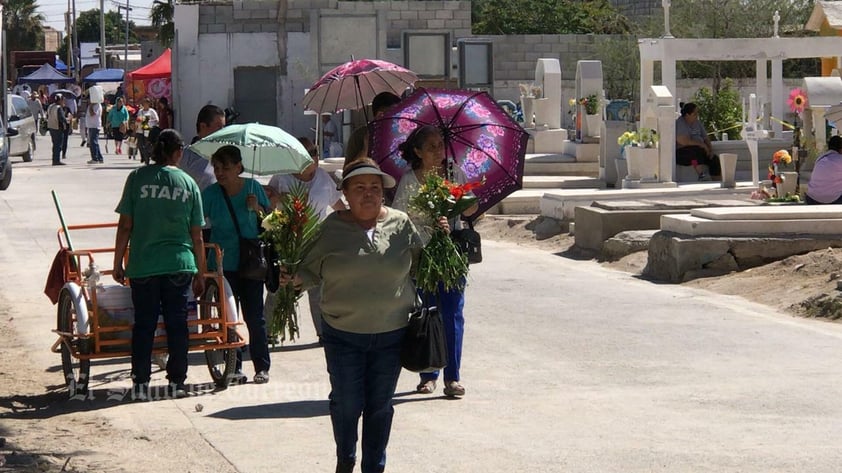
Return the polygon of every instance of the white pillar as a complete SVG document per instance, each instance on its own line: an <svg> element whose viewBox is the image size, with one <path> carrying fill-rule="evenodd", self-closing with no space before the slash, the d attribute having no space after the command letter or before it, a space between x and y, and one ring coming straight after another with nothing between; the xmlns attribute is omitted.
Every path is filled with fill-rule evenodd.
<svg viewBox="0 0 842 473"><path fill-rule="evenodd" d="M781 121L784 116L784 105L786 98L784 91L782 75L783 71L781 59L772 59L771 95L772 111L772 116ZM777 121L773 121L771 130L775 132L775 137L781 137L783 129L782 124Z"/></svg>
<svg viewBox="0 0 842 473"><path fill-rule="evenodd" d="M662 85L666 86L673 95L673 97L677 97L676 82L676 62L674 58L670 57L666 57L662 60L661 67Z"/></svg>
<svg viewBox="0 0 842 473"><path fill-rule="evenodd" d="M654 85L654 61L650 60L645 60L641 60L640 74L641 78L640 85L639 105L641 114L643 113L644 106L643 102L649 94L651 85Z"/></svg>

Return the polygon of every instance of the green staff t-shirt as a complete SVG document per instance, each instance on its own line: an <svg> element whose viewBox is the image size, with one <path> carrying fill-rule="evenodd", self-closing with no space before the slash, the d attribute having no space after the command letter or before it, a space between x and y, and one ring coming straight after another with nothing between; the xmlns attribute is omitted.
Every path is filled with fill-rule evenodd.
<svg viewBox="0 0 842 473"><path fill-rule="evenodd" d="M127 178L121 199L116 210L119 214L132 216L133 222L130 238L130 249L126 277L135 278L184 272L197 273L190 231L192 226L204 226L204 214L202 206L201 194L195 181L180 169L170 166L152 165L133 170Z"/></svg>

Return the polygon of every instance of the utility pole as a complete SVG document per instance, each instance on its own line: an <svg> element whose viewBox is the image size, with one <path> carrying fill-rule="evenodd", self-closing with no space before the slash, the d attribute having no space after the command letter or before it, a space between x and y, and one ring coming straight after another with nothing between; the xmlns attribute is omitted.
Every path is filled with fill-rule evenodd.
<svg viewBox="0 0 842 473"><path fill-rule="evenodd" d="M106 67L106 48L105 25L104 0L100 0L100 68L105 69Z"/></svg>
<svg viewBox="0 0 842 473"><path fill-rule="evenodd" d="M126 0L126 5L124 6L113 2L118 9L118 11L125 10L126 12L124 17L125 21L125 39L124 60L123 67L124 65L124 70L128 70L127 62L128 60L129 31L129 12L133 10L130 6L129 1L130 0Z"/></svg>
<svg viewBox="0 0 842 473"><path fill-rule="evenodd" d="M72 66L73 40L73 32L71 22L71 0L68 0L68 8L65 14L66 26L66 30L68 35L66 64L68 68L68 74Z"/></svg>
<svg viewBox="0 0 842 473"><path fill-rule="evenodd" d="M76 0L72 0L72 43L67 46L72 49L75 66L74 75L78 83L81 77L81 58L79 52L79 43L76 25L77 16L76 13Z"/></svg>

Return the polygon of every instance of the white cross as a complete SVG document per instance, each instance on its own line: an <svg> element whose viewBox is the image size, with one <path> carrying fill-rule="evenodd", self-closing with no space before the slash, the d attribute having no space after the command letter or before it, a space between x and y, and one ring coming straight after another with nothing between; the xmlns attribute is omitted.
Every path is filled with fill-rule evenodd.
<svg viewBox="0 0 842 473"><path fill-rule="evenodd" d="M665 29L664 36L666 38L671 38L673 37L670 31L670 24L669 9L671 4L670 0L662 0L662 6L664 10L664 25Z"/></svg>
<svg viewBox="0 0 842 473"><path fill-rule="evenodd" d="M779 26L780 16L778 11L776 10L774 13L773 17L774 25L774 37L777 38L779 37Z"/></svg>

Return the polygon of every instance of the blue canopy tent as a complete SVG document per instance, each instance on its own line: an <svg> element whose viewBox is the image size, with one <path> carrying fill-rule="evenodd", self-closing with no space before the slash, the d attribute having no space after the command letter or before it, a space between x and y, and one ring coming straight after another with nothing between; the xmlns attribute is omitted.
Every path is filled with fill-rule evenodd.
<svg viewBox="0 0 842 473"><path fill-rule="evenodd" d="M27 83L44 84L61 83L74 82L73 78L64 75L60 73L48 63L44 63L40 68L28 75L18 78L18 83Z"/></svg>
<svg viewBox="0 0 842 473"><path fill-rule="evenodd" d="M56 62L55 69L60 72L65 73L69 70L66 64L57 56L56 57Z"/></svg>
<svg viewBox="0 0 842 473"><path fill-rule="evenodd" d="M93 72L83 78L83 82L122 82L124 77L124 69L113 68L115 69L101 69Z"/></svg>

